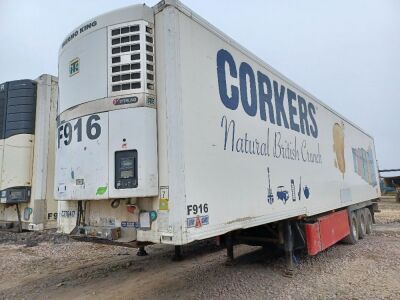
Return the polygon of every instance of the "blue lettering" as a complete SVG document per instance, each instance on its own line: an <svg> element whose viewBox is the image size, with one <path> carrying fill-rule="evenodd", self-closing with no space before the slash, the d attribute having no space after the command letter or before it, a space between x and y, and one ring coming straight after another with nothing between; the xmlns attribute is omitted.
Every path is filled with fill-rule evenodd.
<svg viewBox="0 0 400 300"><path fill-rule="evenodd" d="M255 78L254 73L250 65L244 62L240 66L239 70L240 86L241 101L244 109L246 113L250 116L255 116L257 113L257 98ZM250 93L250 102L248 98L248 93L247 78L249 79Z"/></svg>
<svg viewBox="0 0 400 300"><path fill-rule="evenodd" d="M239 102L239 91L237 86L231 85L231 97L228 96L227 89L226 80L225 65L228 64L230 74L233 78L237 78L237 71L236 67L235 62L232 56L228 51L222 49L217 52L217 70L219 90L220 97L223 104L228 108L232 110L236 110L238 106Z"/></svg>
<svg viewBox="0 0 400 300"><path fill-rule="evenodd" d="M311 135L315 138L319 137L318 136L318 129L316 121L314 116L316 112L314 105L310 102L308 104L308 114L309 114L312 125L313 126L310 126Z"/></svg>
<svg viewBox="0 0 400 300"><path fill-rule="evenodd" d="M272 99L272 91L271 82L267 75L264 74L260 72L257 72L258 81L259 95L260 117L261 119L265 121L267 120L266 113L266 103L268 106L269 118L271 123L275 125L275 120L273 106L271 101ZM264 89L266 86L266 90Z"/></svg>
<svg viewBox="0 0 400 300"><path fill-rule="evenodd" d="M300 131L299 126L295 121L293 117L297 115L297 110L295 106L293 106L293 101L295 101L297 100L296 95L292 90L288 89L287 90L288 104L289 110L289 114L290 128L295 131L299 132Z"/></svg>
<svg viewBox="0 0 400 300"><path fill-rule="evenodd" d="M223 116L221 122L221 128L222 126L225 130L224 139L224 151L225 149L226 151L229 134L232 125L232 143L231 141L232 147L232 152L234 149L235 131L235 124L234 120L231 120L228 126L228 121L226 117L227 116Z"/></svg>
<svg viewBox="0 0 400 300"><path fill-rule="evenodd" d="M305 99L298 95L299 110L300 124L301 131L304 135L306 130L307 135L310 136L309 127L307 116L307 105Z"/></svg>
<svg viewBox="0 0 400 300"><path fill-rule="evenodd" d="M279 83L275 81L273 81L274 91L275 100L276 118L277 125L282 126L282 118L285 128L289 129L289 125L286 116L283 103L285 94L285 88L282 84L279 92Z"/></svg>
<svg viewBox="0 0 400 300"><path fill-rule="evenodd" d="M231 110L236 110L241 102L244 111L248 116L255 117L259 110L260 119L271 123L316 138L318 137L318 128L316 120L316 108L313 103L309 102L294 91L274 80L273 81L265 74L260 71L256 74L251 65L245 62L241 62L238 70L233 56L226 49L220 49L217 54L217 69L218 85L221 101L225 107ZM252 153L259 148L257 141L253 141L255 146L252 148L246 134L243 138L235 139L235 124L233 121L229 122L225 116L221 121L221 127L225 127L225 139L224 150L228 147L230 137L232 152L235 145L237 151L248 153ZM239 82L233 84L232 81Z"/></svg>

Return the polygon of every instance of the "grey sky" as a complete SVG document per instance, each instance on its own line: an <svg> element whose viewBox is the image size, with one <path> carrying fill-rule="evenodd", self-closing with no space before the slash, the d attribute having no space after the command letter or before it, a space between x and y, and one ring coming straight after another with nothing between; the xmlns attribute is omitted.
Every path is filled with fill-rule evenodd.
<svg viewBox="0 0 400 300"><path fill-rule="evenodd" d="M322 1L316 0L294 1L234 1L230 0L208 1L182 0L189 7L275 68L375 137L376 150L380 168L400 167L400 0L389 0ZM0 0L0 59L1 65L0 82L24 78L34 78L43 73L47 73L57 75L57 58L59 45L70 31L88 19L113 9L143 2L132 0L57 0ZM144 1L151 7L159 1Z"/></svg>

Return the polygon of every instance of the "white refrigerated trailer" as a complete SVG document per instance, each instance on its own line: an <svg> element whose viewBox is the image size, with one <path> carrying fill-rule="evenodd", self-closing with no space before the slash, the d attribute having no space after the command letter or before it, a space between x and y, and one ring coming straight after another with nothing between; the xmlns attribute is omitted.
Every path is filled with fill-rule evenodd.
<svg viewBox="0 0 400 300"><path fill-rule="evenodd" d="M169 0L152 7L136 5L110 12L87 21L70 33L59 49L59 76L60 90L57 137L55 197L59 202L59 231L120 242L145 242L183 245L194 241L228 234L228 246L232 241L288 244L290 240L303 240L301 245L311 247L310 253L349 235L355 240L370 230L373 202L380 194L377 178L374 144L372 137L268 65L179 2ZM331 239L315 241L323 235L326 226L336 232Z"/></svg>
<svg viewBox="0 0 400 300"><path fill-rule="evenodd" d="M56 77L45 74L34 80L19 80L11 81L0 84L0 227L38 230L49 228L55 228L57 224L57 203L54 199L53 194L54 186L55 124L58 93L58 81Z"/></svg>

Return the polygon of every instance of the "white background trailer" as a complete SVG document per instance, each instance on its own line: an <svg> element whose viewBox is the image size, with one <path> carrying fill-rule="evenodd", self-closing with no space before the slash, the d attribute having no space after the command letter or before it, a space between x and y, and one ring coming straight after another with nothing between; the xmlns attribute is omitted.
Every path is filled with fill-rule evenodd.
<svg viewBox="0 0 400 300"><path fill-rule="evenodd" d="M183 5L175 1L165 1L152 8L136 5L102 15L83 24L69 35L60 49L59 65L60 91L55 197L59 200L60 230L68 233L75 227L78 201L85 201L84 226L101 228L121 228L123 241L132 240L167 243L179 245L241 229L299 216L310 216L378 198L380 194L373 141L369 135L292 82ZM136 150L137 188L118 189L116 183L116 151ZM136 39L130 31L137 24L140 28L140 85L134 85L132 71L123 72L123 65L132 65ZM90 137L79 140L77 131L70 138L69 129L81 122L88 127ZM130 74L128 81L132 85L124 91L124 76ZM79 72L71 74L70 67L78 62ZM116 199L122 204L114 208L109 204Z"/></svg>
<svg viewBox="0 0 400 300"><path fill-rule="evenodd" d="M55 142L54 138L56 126L55 122L58 93L58 79L50 75L44 74L33 80L18 80L5 83L0 85L1 118L0 163L0 188L1 194L0 203L0 223L5 227L15 226L18 222L18 215L16 205L18 203L21 215L22 228L37 230L56 227L57 213L57 202L53 199Z"/></svg>

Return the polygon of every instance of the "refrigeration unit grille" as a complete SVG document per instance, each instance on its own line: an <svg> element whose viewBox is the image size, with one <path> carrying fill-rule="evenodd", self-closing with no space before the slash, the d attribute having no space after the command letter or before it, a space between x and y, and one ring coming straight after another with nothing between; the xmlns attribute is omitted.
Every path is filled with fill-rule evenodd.
<svg viewBox="0 0 400 300"><path fill-rule="evenodd" d="M132 22L114 25L109 27L108 34L109 57L108 62L108 78L109 96L123 95L143 92L153 94L155 93L154 72L155 72L154 45L153 27L150 23L143 21Z"/></svg>
<svg viewBox="0 0 400 300"><path fill-rule="evenodd" d="M35 126L36 100L36 83L30 80L18 80L9 82L0 85L0 138L3 139L19 134L34 134Z"/></svg>
<svg viewBox="0 0 400 300"><path fill-rule="evenodd" d="M6 83L4 83L0 85L0 139L4 139L4 127L5 117L6 109L5 111L6 105Z"/></svg>

